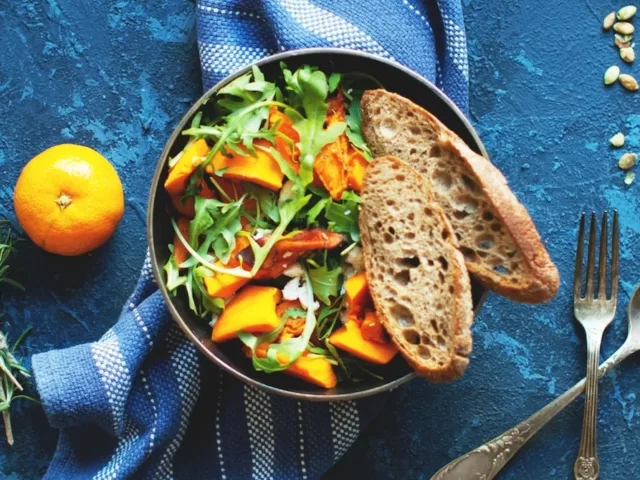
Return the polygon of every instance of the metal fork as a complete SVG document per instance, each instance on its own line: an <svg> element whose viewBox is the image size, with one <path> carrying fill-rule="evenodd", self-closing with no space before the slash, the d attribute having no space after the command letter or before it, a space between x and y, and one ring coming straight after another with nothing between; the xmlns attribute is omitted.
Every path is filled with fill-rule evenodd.
<svg viewBox="0 0 640 480"><path fill-rule="evenodd" d="M585 391L585 405L579 453L574 465L574 476L576 480L594 480L598 478L599 472L596 438L598 390L598 369L601 341L604 332L615 316L617 300L619 251L618 213L614 210L611 261L611 296L607 299L607 254L608 232L607 211L602 215L599 255L597 297L594 292L596 234L596 216L593 212L591 217L587 264L585 297L582 296L582 269L585 231L585 214L581 214L574 278L574 315L585 331L587 344L587 376Z"/></svg>

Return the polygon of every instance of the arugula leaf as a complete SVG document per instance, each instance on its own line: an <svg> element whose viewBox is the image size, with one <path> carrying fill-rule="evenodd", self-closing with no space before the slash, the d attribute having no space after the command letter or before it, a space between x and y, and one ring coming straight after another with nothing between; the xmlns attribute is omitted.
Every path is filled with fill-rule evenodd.
<svg viewBox="0 0 640 480"><path fill-rule="evenodd" d="M334 297L338 294L339 286L339 278L342 272L341 266L339 266L329 270L326 264L317 268L309 269L309 275L313 292L316 297L327 306L332 304L330 297Z"/></svg>
<svg viewBox="0 0 640 480"><path fill-rule="evenodd" d="M257 201L261 211L272 221L276 223L280 222L280 216L277 204L277 194L265 188L252 183L243 183L244 190L249 196Z"/></svg>
<svg viewBox="0 0 640 480"><path fill-rule="evenodd" d="M328 198L324 198L317 201L315 205L307 212L306 217L306 223L308 227L315 222L318 216L326 207L331 200Z"/></svg>
<svg viewBox="0 0 640 480"><path fill-rule="evenodd" d="M325 102L328 94L327 78L323 72L313 68L308 65L305 65L292 74L286 67L283 71L288 89L298 97L304 116L299 111L289 107L285 110L285 114L291 118L294 128L300 136L300 141L297 145L300 151L300 160L301 166L299 174L302 186L307 186L313 179L313 163L317 155L324 146L336 140L345 131L346 123L338 122L324 130L324 124L328 106Z"/></svg>
<svg viewBox="0 0 640 480"><path fill-rule="evenodd" d="M333 230L339 233L345 233L350 235L352 241L357 242L360 240L360 235L358 223L359 207L358 202L351 198L348 200L344 200L340 202L330 201L327 206L325 212L325 216L332 226Z"/></svg>
<svg viewBox="0 0 640 480"><path fill-rule="evenodd" d="M254 255L254 264L250 275L255 275L262 265L275 243L281 238L290 222L291 222L299 210L305 206L313 195L303 196L303 189L299 184L295 184L291 189L289 197L280 201L279 206L280 222L276 228L275 228L264 246L260 247L255 240L250 236L249 239Z"/></svg>
<svg viewBox="0 0 640 480"><path fill-rule="evenodd" d="M167 276L166 283L167 290L172 294L175 294L175 290L180 286L186 284L187 280L187 276L181 276L180 271L175 259L173 253L169 258L164 266L165 271Z"/></svg>
<svg viewBox="0 0 640 480"><path fill-rule="evenodd" d="M285 321L289 319L290 318L302 318L306 317L306 313L305 309L289 307L285 312L281 319Z"/></svg>
<svg viewBox="0 0 640 480"><path fill-rule="evenodd" d="M349 106L348 112L346 116L346 120L347 126L346 135L353 146L360 150L368 161L372 161L372 155L370 150L366 143L363 135L361 126L362 120L360 104L362 92L359 92L359 95L354 95Z"/></svg>
<svg viewBox="0 0 640 480"><path fill-rule="evenodd" d="M328 82L329 88L329 93L333 93L337 88L341 80L342 76L342 74L335 72L334 72L330 74Z"/></svg>

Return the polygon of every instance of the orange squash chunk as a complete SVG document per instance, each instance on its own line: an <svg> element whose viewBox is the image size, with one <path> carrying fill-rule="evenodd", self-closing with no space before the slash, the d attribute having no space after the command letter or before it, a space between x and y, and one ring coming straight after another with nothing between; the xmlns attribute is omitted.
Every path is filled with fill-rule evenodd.
<svg viewBox="0 0 640 480"><path fill-rule="evenodd" d="M241 183L232 181L231 180L216 176L215 180L221 189L225 192L227 196L233 200L237 200L244 195L245 191ZM257 203L255 199L248 198L243 201L244 208L251 211L255 211L257 207ZM223 202L228 200L221 197Z"/></svg>
<svg viewBox="0 0 640 480"><path fill-rule="evenodd" d="M284 175L277 163L269 154L258 148L256 148L256 157L249 155L241 155L231 151L229 157L220 151L215 154L212 161L213 171L226 169L222 177L237 181L242 181L254 183L274 191L278 190L282 187ZM268 148L272 145L262 138L254 141L256 147L259 146ZM207 168L207 172L212 173L211 164Z"/></svg>
<svg viewBox="0 0 640 480"><path fill-rule="evenodd" d="M182 202L181 195L170 195L171 202L178 212L182 215L191 218L193 218L195 214L195 201L193 197L189 197ZM216 196L205 181L199 179L198 183L199 191L199 196L208 199L216 198Z"/></svg>
<svg viewBox="0 0 640 480"><path fill-rule="evenodd" d="M230 274L216 272L215 275L204 278L205 287L209 296L215 298L215 297L227 299L234 295L238 290L249 282L249 278L238 277ZM221 267L234 268L240 266L240 262L237 257L240 252L249 246L249 240L243 236L236 237L236 245L227 264L223 264L219 260L215 264ZM243 262L243 269L250 270L251 266Z"/></svg>
<svg viewBox="0 0 640 480"><path fill-rule="evenodd" d="M337 383L337 378L330 363L326 359L318 357L309 357L305 354L299 358L283 372L288 375L296 377L313 384L325 388L333 388ZM260 358L265 358L269 344L261 344L256 350L256 356ZM284 364L288 362L288 356L279 353L277 357L280 363Z"/></svg>
<svg viewBox="0 0 640 480"><path fill-rule="evenodd" d="M227 305L225 309L213 326L211 339L215 342L223 342L235 338L238 331L245 331L253 333L264 333L274 329L279 325L280 320L276 313L276 306L281 298L281 291L274 287L250 285L241 290Z"/></svg>
<svg viewBox="0 0 640 480"><path fill-rule="evenodd" d="M386 364L391 361L398 351L396 347L392 344L383 344L371 341L364 338L359 324L352 320L348 320L344 326L332 333L329 339L331 344L355 356L371 363L382 365Z"/></svg>
<svg viewBox="0 0 640 480"><path fill-rule="evenodd" d="M300 168L299 160L299 150L296 145L300 140L299 135L293 126L292 120L286 115L274 106L270 108L269 123L269 127L277 123L277 132L287 137L290 141L279 136L275 137L275 148L297 174Z"/></svg>
<svg viewBox="0 0 640 480"><path fill-rule="evenodd" d="M329 193L332 199L336 200L340 200L344 192L347 188L347 174L345 170L347 163L347 152L349 145L348 139L344 133L333 142L324 146L314 161L314 174L318 181ZM329 105L326 117L327 127L339 122L344 122L346 117L346 110L343 93L339 90L336 95L329 100Z"/></svg>
<svg viewBox="0 0 640 480"><path fill-rule="evenodd" d="M375 311L370 310L365 312L364 319L360 326L363 339L382 344L389 344L389 340L387 336L386 332Z"/></svg>
<svg viewBox="0 0 640 480"><path fill-rule="evenodd" d="M306 322L306 316L301 317L292 317L287 319L283 329L278 337L278 341L281 341L290 338L296 337L301 335L304 329ZM289 308L294 308L301 309L302 307L299 301L284 301L277 306L276 313L281 319Z"/></svg>
<svg viewBox="0 0 640 480"><path fill-rule="evenodd" d="M355 317L360 318L364 315L365 308L372 305L372 300L370 295L365 272L363 271L345 280L345 294L347 302L347 312L349 317Z"/></svg>
<svg viewBox="0 0 640 480"><path fill-rule="evenodd" d="M185 246L180 240L176 234L174 237L174 258L178 266L189 258L189 254ZM190 219L182 216L179 218L177 223L179 231L187 242L189 241L189 227Z"/></svg>
<svg viewBox="0 0 640 480"><path fill-rule="evenodd" d="M259 279L272 279L282 275L286 268L297 261L300 256L308 251L320 249L333 249L340 245L343 241L344 237L337 233L322 229L305 230L289 238L280 240L275 245L268 255L259 271L255 274L254 278Z"/></svg>
<svg viewBox="0 0 640 480"><path fill-rule="evenodd" d="M190 147L186 149L179 160L170 171L164 185L167 192L172 196L180 197L184 192L190 177L210 151L209 147L204 139L199 139L193 143Z"/></svg>
<svg viewBox="0 0 640 480"><path fill-rule="evenodd" d="M347 160L346 169L347 187L359 193L362 190L365 172L368 162L364 156L356 149L350 146L349 146L346 158Z"/></svg>

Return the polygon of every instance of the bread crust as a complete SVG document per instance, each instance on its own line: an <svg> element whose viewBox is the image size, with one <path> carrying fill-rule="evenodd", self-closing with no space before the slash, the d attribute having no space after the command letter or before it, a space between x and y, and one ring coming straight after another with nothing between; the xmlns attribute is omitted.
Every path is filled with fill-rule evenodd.
<svg viewBox="0 0 640 480"><path fill-rule="evenodd" d="M463 374L468 364L472 347L471 326L473 319L473 311L470 282L463 256L457 249L452 228L440 206L433 201L426 181L416 170L396 157L386 156L374 160L367 169L362 192L363 200L359 220L365 263L366 276L377 313L392 340L408 363L417 373L433 382L445 382L454 380ZM421 252L412 281L420 288L428 286L424 265L443 255L446 259L446 274L451 279L452 293L448 289L444 295L441 289L431 289L431 295L441 294L436 303L446 304L445 310L435 311L426 296L411 296L411 305L406 304L404 299L411 294L411 285L403 291L403 284L392 283L396 293L390 296L389 277L384 275L393 265L393 260L398 254L407 255L406 246ZM385 182L385 199L371 189L377 173L382 169L392 170L407 178L407 183L415 186L413 195L422 203L410 207L415 223L403 226L404 233L413 233L411 240L398 246L382 239L389 225L384 223L380 228L380 220L385 217L385 209L396 208L389 205L389 199L404 205L407 195L403 191L394 189L392 182ZM419 354L426 346L421 343L432 334L427 327L435 318L447 324L447 328L438 330L440 335L447 333L448 350L445 360L439 365ZM393 308L411 308L416 321L410 328L420 336L419 344L407 341L405 332L394 317ZM424 240L430 236L413 225L428 223L432 224L439 250L432 248ZM429 209L433 213L427 223L425 209ZM431 336L429 345L442 345ZM425 221L421 222L420 214Z"/></svg>
<svg viewBox="0 0 640 480"><path fill-rule="evenodd" d="M361 103L363 132L367 143L375 155L398 154L388 140L382 137L379 132L384 126L376 125L376 118L381 107L400 104L404 111L410 112L417 122L427 125L426 132L422 130L425 144L437 146L459 160L481 188L483 194L514 243L527 267L526 275L519 276L517 284L512 283L510 279L491 269L481 262L466 258L466 264L469 272L488 289L517 301L529 303L541 303L549 300L557 294L560 281L558 272L541 240L533 222L524 206L520 203L510 189L504 176L489 160L473 151L453 132L428 111L399 95L381 89L364 91ZM416 159L402 158L421 171ZM420 162L426 162L421 156Z"/></svg>

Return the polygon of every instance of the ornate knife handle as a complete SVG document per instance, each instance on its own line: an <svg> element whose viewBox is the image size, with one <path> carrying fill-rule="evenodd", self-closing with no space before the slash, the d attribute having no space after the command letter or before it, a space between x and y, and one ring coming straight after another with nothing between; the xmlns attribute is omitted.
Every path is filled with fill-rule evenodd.
<svg viewBox="0 0 640 480"><path fill-rule="evenodd" d="M585 387L585 378L555 400L513 428L475 449L454 460L436 473L430 480L491 480L527 441L532 437L547 423L581 394ZM599 379L610 369L618 364L632 353L638 349L630 343L625 343L608 359L598 368Z"/></svg>

